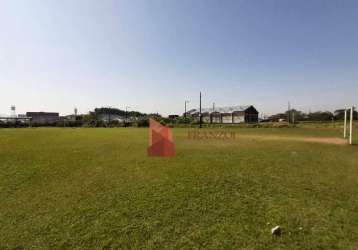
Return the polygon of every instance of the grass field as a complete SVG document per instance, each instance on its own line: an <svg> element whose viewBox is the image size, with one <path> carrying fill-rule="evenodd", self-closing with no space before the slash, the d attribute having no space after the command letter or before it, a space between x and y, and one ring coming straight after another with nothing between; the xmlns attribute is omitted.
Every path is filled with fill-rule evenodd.
<svg viewBox="0 0 358 250"><path fill-rule="evenodd" d="M0 249L82 249L137 248L162 249L184 248L233 249L243 248L254 249L272 248L291 249L358 249L358 146L341 145L303 140L298 138L341 137L341 131L337 128L273 128L269 129L241 128L235 129L237 136L235 140L188 140L187 129L173 129L177 155L172 158L150 158L146 156L148 129L129 128L87 129L36 128L30 129L0 129ZM281 236L272 237L270 229L279 224L283 230Z"/></svg>

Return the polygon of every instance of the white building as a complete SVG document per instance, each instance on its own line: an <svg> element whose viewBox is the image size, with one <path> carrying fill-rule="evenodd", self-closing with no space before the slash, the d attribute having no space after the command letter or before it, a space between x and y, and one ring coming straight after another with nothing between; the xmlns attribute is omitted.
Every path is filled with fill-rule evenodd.
<svg viewBox="0 0 358 250"><path fill-rule="evenodd" d="M204 108L201 110L202 118L202 123L220 123L227 124L250 123L258 123L258 111L251 105L246 106L231 106L227 107L209 108ZM196 119L200 119L199 118L200 109L194 109L187 112L187 115L190 115Z"/></svg>

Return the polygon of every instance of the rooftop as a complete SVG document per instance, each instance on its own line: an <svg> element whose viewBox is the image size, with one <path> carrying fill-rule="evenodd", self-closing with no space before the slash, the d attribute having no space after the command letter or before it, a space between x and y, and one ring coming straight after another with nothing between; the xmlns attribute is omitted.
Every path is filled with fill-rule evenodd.
<svg viewBox="0 0 358 250"><path fill-rule="evenodd" d="M230 113L244 111L251 107L253 105L241 105L237 106L228 106L224 107L206 108L202 108L202 113ZM199 109L193 109L186 112L189 114L194 114L199 113Z"/></svg>

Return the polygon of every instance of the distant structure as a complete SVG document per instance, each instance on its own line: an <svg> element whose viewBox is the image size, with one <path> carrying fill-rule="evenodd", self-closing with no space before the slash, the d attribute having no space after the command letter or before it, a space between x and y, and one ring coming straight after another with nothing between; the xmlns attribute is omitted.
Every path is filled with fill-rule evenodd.
<svg viewBox="0 0 358 250"><path fill-rule="evenodd" d="M16 116L16 106L12 105L10 109L11 109L10 117L15 118Z"/></svg>
<svg viewBox="0 0 358 250"><path fill-rule="evenodd" d="M27 112L25 116L31 118L32 124L45 125L52 125L59 121L59 113L53 112Z"/></svg>
<svg viewBox="0 0 358 250"><path fill-rule="evenodd" d="M16 108L13 104L10 108L10 115L1 115L0 113L0 124L5 124L10 127L23 127L27 124L31 125L30 118L29 118L25 115L21 114L17 115L16 112Z"/></svg>
<svg viewBox="0 0 358 250"><path fill-rule="evenodd" d="M259 114L257 110L252 105L242 106L217 107L216 107L213 104L213 108L205 108L201 109L203 123L219 123L228 124L249 123L257 123L259 119ZM199 116L200 112L198 109L194 109L187 112L187 114L193 117L194 119L199 120Z"/></svg>
<svg viewBox="0 0 358 250"><path fill-rule="evenodd" d="M75 117L77 117L78 111L78 109L76 108L74 108L74 113Z"/></svg>
<svg viewBox="0 0 358 250"><path fill-rule="evenodd" d="M174 120L180 117L178 116L180 115L169 115L168 117L169 119Z"/></svg>
<svg viewBox="0 0 358 250"><path fill-rule="evenodd" d="M112 114L110 114L100 113L96 115L97 119L102 121L108 123L112 121L124 122L128 119L124 116L126 115Z"/></svg>

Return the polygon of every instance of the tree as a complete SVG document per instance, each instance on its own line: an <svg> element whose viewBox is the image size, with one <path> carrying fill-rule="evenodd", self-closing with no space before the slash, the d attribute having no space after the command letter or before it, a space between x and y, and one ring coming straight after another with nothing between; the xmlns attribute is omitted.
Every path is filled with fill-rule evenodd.
<svg viewBox="0 0 358 250"><path fill-rule="evenodd" d="M286 111L284 115L279 118L283 119L282 118L287 120L289 116L290 113L290 115L289 122L293 122L293 118L295 122L300 121L301 121L305 120L306 116L304 112L298 110L292 109L290 111Z"/></svg>
<svg viewBox="0 0 358 250"><path fill-rule="evenodd" d="M331 121L334 117L333 113L332 113L328 111L323 112L321 111L316 111L318 112L309 113L308 116L308 120L313 121Z"/></svg>
<svg viewBox="0 0 358 250"><path fill-rule="evenodd" d="M335 111L334 112L334 116L335 120L344 120L344 116L345 110L343 109L339 109ZM357 120L358 118L358 113L355 109L354 107L353 109L353 116L354 120ZM349 115L349 112L351 111L346 111L348 112L347 114L349 118L350 113Z"/></svg>

